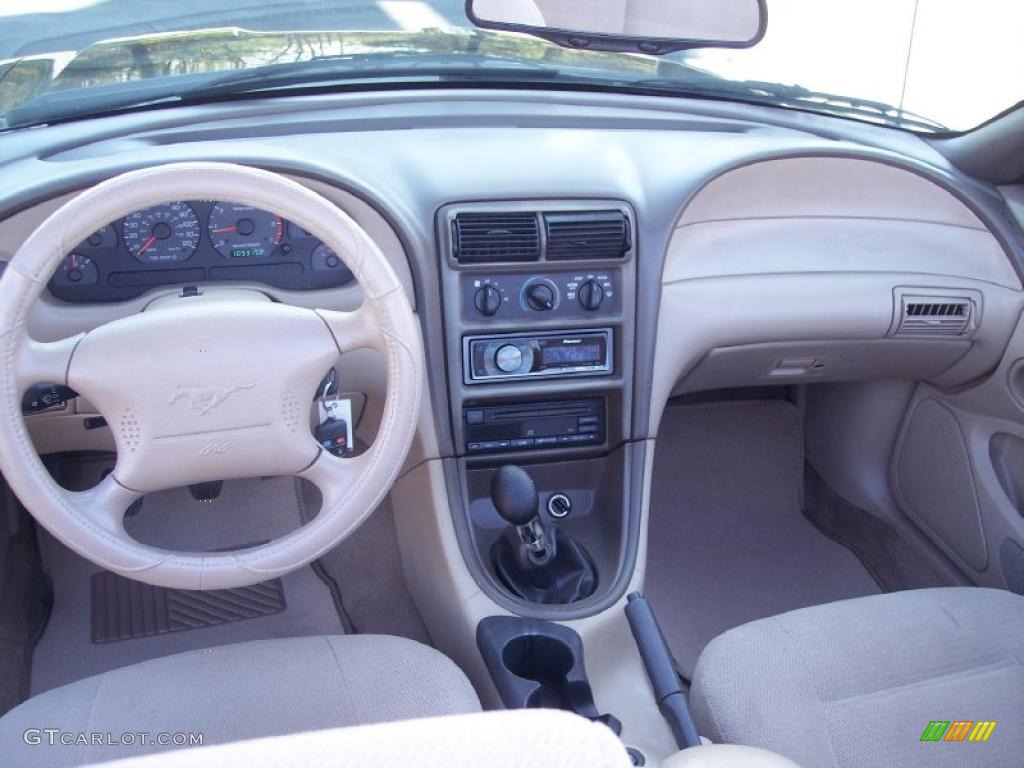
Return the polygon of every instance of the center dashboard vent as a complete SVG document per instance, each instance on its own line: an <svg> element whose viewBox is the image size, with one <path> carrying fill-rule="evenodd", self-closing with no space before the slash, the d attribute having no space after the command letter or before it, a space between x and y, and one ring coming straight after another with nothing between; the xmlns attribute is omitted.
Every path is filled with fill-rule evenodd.
<svg viewBox="0 0 1024 768"><path fill-rule="evenodd" d="M519 262L622 259L632 251L631 219L623 209L571 210L546 210L540 205L536 210L460 210L450 219L451 237L451 254L460 264L515 263Z"/></svg>
<svg viewBox="0 0 1024 768"><path fill-rule="evenodd" d="M461 263L522 262L538 261L540 257L541 240L538 217L535 213L461 212L456 215L452 223L453 256Z"/></svg>
<svg viewBox="0 0 1024 768"><path fill-rule="evenodd" d="M544 214L546 238L546 257L551 260L594 259L616 259L624 257L631 247L630 241L629 220L620 210L605 211L561 212Z"/></svg>
<svg viewBox="0 0 1024 768"><path fill-rule="evenodd" d="M966 297L937 297L904 295L896 336L925 336L954 337L966 335L972 328L974 303Z"/></svg>

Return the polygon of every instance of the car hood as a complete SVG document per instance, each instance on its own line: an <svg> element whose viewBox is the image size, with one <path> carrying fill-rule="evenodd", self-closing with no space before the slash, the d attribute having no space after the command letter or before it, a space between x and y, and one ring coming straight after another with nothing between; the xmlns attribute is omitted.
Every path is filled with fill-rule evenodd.
<svg viewBox="0 0 1024 768"><path fill-rule="evenodd" d="M593 66L641 75L655 73L658 63L648 57L569 50L523 36L477 30L369 31L316 30L279 32L254 32L234 26L106 39L78 51L65 51L0 60L0 116L44 94L66 90L109 86L147 79L191 76L345 56L372 56L376 54L488 54L546 66Z"/></svg>

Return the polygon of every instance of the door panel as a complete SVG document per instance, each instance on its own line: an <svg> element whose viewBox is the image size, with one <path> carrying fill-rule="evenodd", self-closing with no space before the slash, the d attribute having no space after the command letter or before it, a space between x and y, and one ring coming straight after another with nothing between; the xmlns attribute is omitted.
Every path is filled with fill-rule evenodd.
<svg viewBox="0 0 1024 768"><path fill-rule="evenodd" d="M926 384L919 385L899 435L890 468L890 481L903 513L979 584L1012 588L1024 594L1024 323L1018 323L998 370L977 385L955 393L942 392Z"/></svg>

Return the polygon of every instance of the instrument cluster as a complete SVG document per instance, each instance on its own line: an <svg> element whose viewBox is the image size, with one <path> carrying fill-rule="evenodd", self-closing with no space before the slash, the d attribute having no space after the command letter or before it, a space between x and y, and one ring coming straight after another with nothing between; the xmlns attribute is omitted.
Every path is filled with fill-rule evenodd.
<svg viewBox="0 0 1024 768"><path fill-rule="evenodd" d="M50 292L58 299L75 303L118 301L133 298L155 287L225 281L249 281L289 290L313 290L335 288L354 281L352 273L327 245L296 225L271 212L236 203L209 201L175 201L138 211L93 233L65 257L49 284Z"/></svg>

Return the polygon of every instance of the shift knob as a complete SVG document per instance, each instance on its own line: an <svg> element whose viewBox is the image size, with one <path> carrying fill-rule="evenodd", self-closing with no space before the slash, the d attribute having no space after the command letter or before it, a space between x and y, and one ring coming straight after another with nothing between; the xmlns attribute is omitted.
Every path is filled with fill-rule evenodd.
<svg viewBox="0 0 1024 768"><path fill-rule="evenodd" d="M539 496L534 481L523 468L513 465L504 465L497 470L492 478L490 489L491 500L501 517L511 525L516 527L526 525L537 516Z"/></svg>

